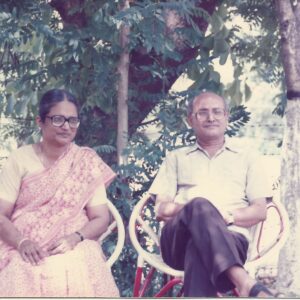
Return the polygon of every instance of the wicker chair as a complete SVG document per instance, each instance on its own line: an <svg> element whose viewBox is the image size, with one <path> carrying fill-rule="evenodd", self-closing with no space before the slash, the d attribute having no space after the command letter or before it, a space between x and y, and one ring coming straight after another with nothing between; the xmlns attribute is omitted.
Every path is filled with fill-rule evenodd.
<svg viewBox="0 0 300 300"><path fill-rule="evenodd" d="M105 232L103 233L99 239L100 244L102 244L106 238L107 237L112 233L117 230L118 237L117 242L112 254L110 256L106 262L110 268L113 265L118 258L121 252L124 245L125 239L125 231L123 222L121 217L118 211L114 205L113 205L109 200L107 204L113 219L112 221Z"/></svg>
<svg viewBox="0 0 300 300"><path fill-rule="evenodd" d="M161 225L155 218L153 214L154 199L147 192L137 204L133 210L129 224L129 233L131 241L138 254L136 275L133 294L134 297L143 297L149 287L155 271L158 271L164 274L166 279L161 288L153 297L162 297L168 295L174 286L180 285L183 286L183 280L184 272L172 268L164 263L159 253L159 233ZM252 231L253 241L249 250L248 259L245 265L246 270L253 276L255 271L255 268L271 255L279 251L286 241L289 231L289 226L288 217L285 209L280 202L270 201L268 204L267 216L266 220L253 227ZM266 234L266 228L271 225L268 223L272 223L277 229L272 229L271 233ZM182 296L184 288L180 288L177 292L176 296ZM144 266L151 266L146 269L150 270L145 274ZM237 291L233 291L234 296L238 296Z"/></svg>

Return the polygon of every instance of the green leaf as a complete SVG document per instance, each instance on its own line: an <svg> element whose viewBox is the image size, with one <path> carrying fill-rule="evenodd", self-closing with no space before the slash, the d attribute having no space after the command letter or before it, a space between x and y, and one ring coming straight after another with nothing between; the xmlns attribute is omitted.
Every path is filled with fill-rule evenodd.
<svg viewBox="0 0 300 300"><path fill-rule="evenodd" d="M217 72L213 70L211 70L209 74L210 81L211 80L215 82L218 83L220 82L220 74Z"/></svg>
<svg viewBox="0 0 300 300"><path fill-rule="evenodd" d="M230 48L226 40L222 38L215 38L214 41L214 52L216 55L217 56L222 53L228 52L230 49Z"/></svg>
<svg viewBox="0 0 300 300"><path fill-rule="evenodd" d="M229 36L230 32L230 30L225 26L223 26L221 30L215 34L216 39L217 38L221 38L225 39Z"/></svg>
<svg viewBox="0 0 300 300"><path fill-rule="evenodd" d="M43 36L41 35L37 36L36 33L31 40L31 42L30 40L32 54L37 58L38 56L39 58L41 54L43 49Z"/></svg>
<svg viewBox="0 0 300 300"><path fill-rule="evenodd" d="M242 100L242 94L240 90L241 82L241 80L237 79L233 81L233 82L228 90L230 97L235 103L237 105L241 104Z"/></svg>
<svg viewBox="0 0 300 300"><path fill-rule="evenodd" d="M23 96L22 99L18 100L15 106L15 113L19 116L26 116L27 114L27 106L30 100L30 97L26 96Z"/></svg>
<svg viewBox="0 0 300 300"><path fill-rule="evenodd" d="M203 44L203 48L212 49L213 49L214 45L214 39L213 35L211 35L207 37L204 40Z"/></svg>
<svg viewBox="0 0 300 300"><path fill-rule="evenodd" d="M73 47L74 50L77 49L79 43L78 39L71 38L69 41L69 45Z"/></svg>
<svg viewBox="0 0 300 300"><path fill-rule="evenodd" d="M7 97L7 104L5 114L8 115L12 114L14 110L14 107L16 103L16 100L14 96L12 95L14 94L9 94Z"/></svg>
<svg viewBox="0 0 300 300"><path fill-rule="evenodd" d="M31 93L30 97L30 101L32 105L36 106L38 103L38 95L37 91L35 91Z"/></svg>
<svg viewBox="0 0 300 300"><path fill-rule="evenodd" d="M212 32L215 33L221 30L224 24L223 20L222 19L217 13L213 13L211 20Z"/></svg>
<svg viewBox="0 0 300 300"><path fill-rule="evenodd" d="M238 79L243 73L243 69L240 65L236 64L234 67L234 78Z"/></svg>
<svg viewBox="0 0 300 300"><path fill-rule="evenodd" d="M199 78L200 74L199 69L197 65L198 64L195 64L191 65L187 71L187 73L188 77L192 80L197 80Z"/></svg>
<svg viewBox="0 0 300 300"><path fill-rule="evenodd" d="M11 81L7 83L5 87L5 90L7 94L14 94L18 92L18 85L16 81Z"/></svg>
<svg viewBox="0 0 300 300"><path fill-rule="evenodd" d="M0 22L2 22L11 18L11 15L10 14L5 12L1 12L0 15Z"/></svg>
<svg viewBox="0 0 300 300"><path fill-rule="evenodd" d="M222 53L220 56L219 63L220 65L224 65L226 62L229 55L229 52L224 52L226 53Z"/></svg>
<svg viewBox="0 0 300 300"><path fill-rule="evenodd" d="M226 18L228 16L228 12L227 5L224 3L223 3L219 6L218 11L218 13L222 19Z"/></svg>
<svg viewBox="0 0 300 300"><path fill-rule="evenodd" d="M248 84L246 82L245 85L245 101L247 101L251 98L252 92Z"/></svg>

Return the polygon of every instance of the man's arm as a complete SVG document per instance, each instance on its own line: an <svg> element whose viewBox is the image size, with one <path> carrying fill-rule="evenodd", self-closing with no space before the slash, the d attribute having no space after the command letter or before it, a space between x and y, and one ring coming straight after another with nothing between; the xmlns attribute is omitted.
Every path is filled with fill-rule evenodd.
<svg viewBox="0 0 300 300"><path fill-rule="evenodd" d="M168 153L157 174L149 190L149 194L155 195L156 200L155 209L156 216L158 220L167 221L176 215L178 211L183 207L181 205L174 203L174 199L176 195L177 191L177 161L176 157L175 152Z"/></svg>
<svg viewBox="0 0 300 300"><path fill-rule="evenodd" d="M254 151L249 154L249 165L247 173L246 187L245 191L247 196L250 200L250 204L248 207L239 209L232 211L233 216L235 219L234 225L235 224L242 227L249 227L254 225L266 219L267 211L267 203L265 197L272 196L272 186L269 175L264 167L265 165L265 158L261 155ZM260 197L263 195L264 197Z"/></svg>
<svg viewBox="0 0 300 300"><path fill-rule="evenodd" d="M248 207L236 209L230 212L233 216L234 221L234 225L240 226L243 227L250 227L266 219L267 211L267 207L266 198L256 198L258 199L254 199ZM223 217L226 223L230 222L228 221L230 217L228 212L222 212Z"/></svg>

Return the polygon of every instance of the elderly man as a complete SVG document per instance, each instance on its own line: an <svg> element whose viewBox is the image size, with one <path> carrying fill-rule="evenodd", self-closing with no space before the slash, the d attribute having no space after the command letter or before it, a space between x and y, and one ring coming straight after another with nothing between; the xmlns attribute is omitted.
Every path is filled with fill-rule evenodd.
<svg viewBox="0 0 300 300"><path fill-rule="evenodd" d="M188 108L188 122L195 132L197 140L195 145L175 150L168 154L157 175L150 189L150 193L156 195L156 211L158 219L165 221L161 236L161 248L163 259L167 264L176 269L184 270L184 295L191 297L216 297L217 291L226 292L235 286L238 290L241 296L260 297L268 297L272 296L270 291L250 277L243 267L246 260L249 238L249 228L266 218L266 197L271 196L271 187L267 182L257 155L250 149L246 152L230 145L224 136L228 121L228 108L223 98L211 92L202 92L192 100Z"/></svg>

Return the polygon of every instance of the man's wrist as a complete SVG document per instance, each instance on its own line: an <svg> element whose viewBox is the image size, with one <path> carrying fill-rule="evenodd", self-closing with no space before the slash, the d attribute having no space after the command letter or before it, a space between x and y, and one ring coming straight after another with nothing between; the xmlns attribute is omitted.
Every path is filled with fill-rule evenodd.
<svg viewBox="0 0 300 300"><path fill-rule="evenodd" d="M226 220L226 225L229 226L234 224L235 220L233 213L231 211L227 211L227 216L225 222Z"/></svg>

